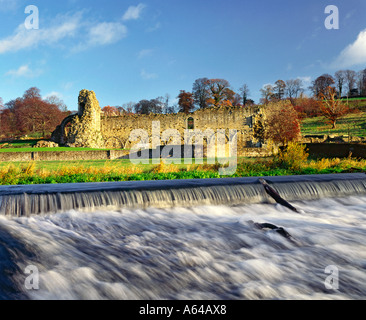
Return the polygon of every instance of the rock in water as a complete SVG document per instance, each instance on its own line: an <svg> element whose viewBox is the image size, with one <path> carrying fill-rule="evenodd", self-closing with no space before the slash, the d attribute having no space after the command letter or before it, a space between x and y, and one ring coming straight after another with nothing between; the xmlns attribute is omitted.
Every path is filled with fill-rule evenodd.
<svg viewBox="0 0 366 320"><path fill-rule="evenodd" d="M272 187L270 187L268 183L263 179L259 179L259 182L264 186L266 193L272 197L276 202L286 207L295 212L300 213L300 211L294 207L280 196Z"/></svg>

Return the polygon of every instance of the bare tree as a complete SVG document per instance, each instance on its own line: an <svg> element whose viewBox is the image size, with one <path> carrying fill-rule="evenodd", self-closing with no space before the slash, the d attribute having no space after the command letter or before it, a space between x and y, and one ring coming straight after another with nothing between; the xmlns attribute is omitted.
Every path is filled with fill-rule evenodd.
<svg viewBox="0 0 366 320"><path fill-rule="evenodd" d="M342 97L343 89L345 82L346 84L347 76L346 71L342 70L340 70L336 72L334 77L336 85L337 85L338 93L339 93L339 97Z"/></svg>
<svg viewBox="0 0 366 320"><path fill-rule="evenodd" d="M45 101L49 103L49 104L56 105L62 112L66 112L67 111L67 107L63 100L59 98L59 97L55 95L50 95L52 96L48 96Z"/></svg>
<svg viewBox="0 0 366 320"><path fill-rule="evenodd" d="M366 95L366 69L365 69L358 72L358 82L359 94L362 95Z"/></svg>
<svg viewBox="0 0 366 320"><path fill-rule="evenodd" d="M122 106L122 107L126 112L130 114L134 112L135 108L135 107L137 103L133 102L127 102L129 103L124 103Z"/></svg>
<svg viewBox="0 0 366 320"><path fill-rule="evenodd" d="M286 81L286 94L290 99L291 100L298 97L304 90L303 87L303 81L300 79L291 79Z"/></svg>
<svg viewBox="0 0 366 320"><path fill-rule="evenodd" d="M243 106L243 99L241 95L237 93L234 96L232 103L233 106ZM246 100L246 104L247 102L249 100Z"/></svg>
<svg viewBox="0 0 366 320"><path fill-rule="evenodd" d="M194 99L195 104L200 108L203 109L208 107L207 101L210 97L210 91L209 93L208 83L209 79L207 78L202 78L198 79L194 82L192 91Z"/></svg>
<svg viewBox="0 0 366 320"><path fill-rule="evenodd" d="M274 88L276 97L280 100L282 100L283 95L284 97L286 87L286 83L282 80L278 80L275 82L275 86Z"/></svg>
<svg viewBox="0 0 366 320"><path fill-rule="evenodd" d="M134 110L135 108L135 113L140 114L148 114L152 113L157 114L161 114L162 112L163 106L162 101L158 98L150 100L142 100L138 103L135 105Z"/></svg>
<svg viewBox="0 0 366 320"><path fill-rule="evenodd" d="M267 84L261 89L260 90L262 97L264 103L268 103L270 99L274 94L274 88L271 84Z"/></svg>
<svg viewBox="0 0 366 320"><path fill-rule="evenodd" d="M354 88L355 88L357 80L357 73L355 71L351 70L346 70L345 72L347 88L348 90L348 96Z"/></svg>
<svg viewBox="0 0 366 320"><path fill-rule="evenodd" d="M165 99L163 103L164 113L168 113L169 110L170 112L169 106L170 100L170 96L168 93L164 95L166 96L164 97Z"/></svg>
<svg viewBox="0 0 366 320"><path fill-rule="evenodd" d="M243 106L245 106L247 102L249 95L250 97L250 92L249 88L247 84L242 85L239 89L240 95L242 100Z"/></svg>

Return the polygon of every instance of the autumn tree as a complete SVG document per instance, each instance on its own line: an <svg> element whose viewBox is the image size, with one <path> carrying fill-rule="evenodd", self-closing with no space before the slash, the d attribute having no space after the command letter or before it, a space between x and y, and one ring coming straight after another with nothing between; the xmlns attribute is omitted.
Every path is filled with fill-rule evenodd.
<svg viewBox="0 0 366 320"><path fill-rule="evenodd" d="M336 121L348 113L349 113L349 109L341 100L337 99L337 94L335 88L329 86L320 96L321 100L320 109L321 115L325 117L332 126L332 129L336 129Z"/></svg>
<svg viewBox="0 0 366 320"><path fill-rule="evenodd" d="M106 116L115 116L119 114L119 112L117 108L112 106L105 106L102 110Z"/></svg>
<svg viewBox="0 0 366 320"><path fill-rule="evenodd" d="M41 96L40 89L36 87L32 87L25 91L25 93L23 95L23 99L26 100L37 99L41 99Z"/></svg>
<svg viewBox="0 0 366 320"><path fill-rule="evenodd" d="M179 99L178 103L179 107L179 112L182 112L188 114L194 109L194 100L193 95L191 92L187 92L183 90L181 90L180 93L177 98Z"/></svg>
<svg viewBox="0 0 366 320"><path fill-rule="evenodd" d="M27 134L41 133L44 138L59 125L62 120L69 114L59 109L59 105L64 105L60 100L52 103L41 97L40 90L35 87L29 89L24 93L23 97L12 100L5 104L5 108L1 114L2 129L5 130L8 137Z"/></svg>
<svg viewBox="0 0 366 320"><path fill-rule="evenodd" d="M294 109L298 112L298 115L299 119L309 118L316 117L320 116L320 106L321 102L318 100L314 98L309 98L304 96L300 96L300 97L293 100Z"/></svg>
<svg viewBox="0 0 366 320"><path fill-rule="evenodd" d="M266 140L271 140L275 143L284 145L291 141L295 141L299 140L300 136L300 122L297 113L289 100L282 100L275 102L269 102L264 108L265 119L264 122L264 127L265 131L264 136Z"/></svg>
<svg viewBox="0 0 366 320"><path fill-rule="evenodd" d="M35 133L40 132L44 138L49 132L54 130L58 124L62 121L66 114L60 110L57 104L52 104L41 98L40 91L38 88L31 88L25 92L22 99L18 102L17 111L17 117L24 133Z"/></svg>
<svg viewBox="0 0 366 320"><path fill-rule="evenodd" d="M210 79L207 81L207 85L209 92L210 96L207 102L210 105L216 106L228 105L232 105L232 101L234 100L235 93L234 91L230 89L230 84L227 80L223 79Z"/></svg>
<svg viewBox="0 0 366 320"><path fill-rule="evenodd" d="M319 99L324 95L328 87L332 87L335 83L335 81L333 77L331 75L327 74L323 74L323 75L319 77L315 80L312 82L312 86L310 88L313 92L314 96Z"/></svg>

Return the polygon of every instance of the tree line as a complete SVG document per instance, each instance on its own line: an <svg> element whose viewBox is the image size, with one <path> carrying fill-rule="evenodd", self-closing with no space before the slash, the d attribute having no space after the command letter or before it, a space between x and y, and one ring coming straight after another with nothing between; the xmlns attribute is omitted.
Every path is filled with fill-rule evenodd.
<svg viewBox="0 0 366 320"><path fill-rule="evenodd" d="M150 100L144 99L136 103L132 101L121 106L105 106L102 110L105 114L112 115L118 115L122 113L134 114L164 113L168 114L180 112L189 113L197 109L202 109L211 107L230 106L246 106L253 105L254 101L249 98L250 91L247 84L242 85L238 90L238 93L234 92L229 82L224 79L217 79L199 78L194 83L191 92L183 90L182 89L176 98L177 102L171 106L171 98L169 94L166 94L165 97L159 97Z"/></svg>
<svg viewBox="0 0 366 320"><path fill-rule="evenodd" d="M357 72L350 70L338 70L334 75L324 74L315 79L309 88L305 88L304 83L301 79L277 80L274 85L267 84L260 90L261 94L260 105L266 105L270 103L286 100L290 101L299 119L322 115L335 127L337 120L350 110L338 98L343 97L366 96L366 69ZM191 91L181 90L176 98L177 103L171 105L171 98L168 94L150 100L143 99L136 103L132 102L126 103L121 106L107 106L102 109L106 115L137 114L164 113L168 114L180 112L189 113L197 109L227 106L247 107L256 104L250 97L249 85L244 84L235 91L226 79L218 79L200 78L194 81ZM0 97L0 137L4 138L36 134L40 133L45 137L56 128L66 116L70 114L62 100L54 96L43 99L38 88L34 87L27 90L23 96L4 104ZM304 96L306 89L310 90L312 97Z"/></svg>
<svg viewBox="0 0 366 320"><path fill-rule="evenodd" d="M198 109L203 109L211 107L230 106L239 106L246 107L256 103L250 98L250 92L248 84L244 84L235 92L227 79L218 79L198 78L193 84L191 91L180 90L180 92L176 98L178 102L172 106L170 104L170 96L160 97L150 100L143 99L137 103L130 102L119 107L113 107L107 106L106 112L110 114L116 114L122 112L141 114L158 113L173 113L180 112L189 113ZM311 86L306 88L303 79L277 80L273 85L269 84L265 85L260 89L261 97L259 104L263 105L272 102L288 99L295 105L299 98L304 98L304 94L308 89L312 94L311 99L321 100L325 96L329 95L328 87L334 88L336 94L336 98L362 96L366 96L366 69L357 72L352 70L338 70L334 75L324 74L312 81ZM309 103L314 105L313 100ZM309 104L308 100L305 104Z"/></svg>

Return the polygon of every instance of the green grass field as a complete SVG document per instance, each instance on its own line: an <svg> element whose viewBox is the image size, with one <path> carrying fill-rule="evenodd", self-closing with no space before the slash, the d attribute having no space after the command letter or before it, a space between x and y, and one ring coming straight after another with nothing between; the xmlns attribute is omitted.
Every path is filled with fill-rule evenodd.
<svg viewBox="0 0 366 320"><path fill-rule="evenodd" d="M62 151L66 152L75 151L92 151L107 150L111 150L109 149L103 149L83 148L70 148L66 147L48 148L42 148L24 147L20 147L18 148L8 148L0 149L0 152L58 152Z"/></svg>
<svg viewBox="0 0 366 320"><path fill-rule="evenodd" d="M338 120L337 124L335 129L331 129L331 125L326 123L324 117L320 117L310 118L304 119L302 123L302 135L323 135L327 134L355 136L362 137L366 137L366 112L361 112L359 113L350 114Z"/></svg>
<svg viewBox="0 0 366 320"><path fill-rule="evenodd" d="M92 151L105 150L109 150L111 149L106 149L84 148L71 148L67 147L47 148L34 148L33 146L39 141L41 141L39 139L35 139L33 140L25 140L5 141L0 143L0 152L55 152L66 151L64 152L71 151Z"/></svg>
<svg viewBox="0 0 366 320"><path fill-rule="evenodd" d="M359 97L355 98L349 98L348 99L346 98L340 100L344 101L365 101L366 103L366 99L363 97Z"/></svg>

